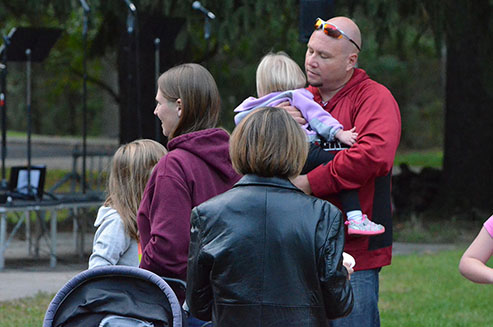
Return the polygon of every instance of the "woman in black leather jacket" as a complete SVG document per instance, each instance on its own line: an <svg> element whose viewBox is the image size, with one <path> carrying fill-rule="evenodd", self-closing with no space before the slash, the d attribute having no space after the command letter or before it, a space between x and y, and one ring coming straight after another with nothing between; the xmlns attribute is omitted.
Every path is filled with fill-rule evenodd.
<svg viewBox="0 0 493 327"><path fill-rule="evenodd" d="M235 129L230 140L230 152L234 169L244 176L232 189L194 208L191 219L191 242L189 251L186 299L192 315L204 320L213 320L216 327L227 326L327 326L328 319L335 319L349 314L353 305L353 294L348 278L348 272L341 262L344 243L343 222L340 211L328 202L305 194L288 180L298 175L302 168L308 151L305 134L298 125L282 108L259 108L247 116Z"/></svg>

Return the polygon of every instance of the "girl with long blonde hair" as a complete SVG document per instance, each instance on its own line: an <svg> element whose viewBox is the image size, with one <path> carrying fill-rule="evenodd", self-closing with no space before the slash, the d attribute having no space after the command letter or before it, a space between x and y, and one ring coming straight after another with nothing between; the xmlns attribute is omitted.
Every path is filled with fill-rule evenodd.
<svg viewBox="0 0 493 327"><path fill-rule="evenodd" d="M167 152L163 145L148 139L142 139L123 145L116 151L112 160L107 189L107 196L104 204L100 208L94 225L98 228L93 241L93 251L89 260L89 268L106 265L124 265L139 266L138 249L139 236L136 218L137 213L147 181L154 166Z"/></svg>

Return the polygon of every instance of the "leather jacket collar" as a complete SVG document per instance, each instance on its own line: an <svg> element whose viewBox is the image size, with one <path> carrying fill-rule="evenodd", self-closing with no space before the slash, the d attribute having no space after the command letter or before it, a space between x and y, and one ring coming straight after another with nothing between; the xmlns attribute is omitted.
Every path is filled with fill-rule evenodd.
<svg viewBox="0 0 493 327"><path fill-rule="evenodd" d="M300 192L303 192L295 186L287 179L276 177L264 177L256 175L251 174L247 174L242 177L233 187L238 187L250 185L258 185L278 187L282 188L289 189Z"/></svg>

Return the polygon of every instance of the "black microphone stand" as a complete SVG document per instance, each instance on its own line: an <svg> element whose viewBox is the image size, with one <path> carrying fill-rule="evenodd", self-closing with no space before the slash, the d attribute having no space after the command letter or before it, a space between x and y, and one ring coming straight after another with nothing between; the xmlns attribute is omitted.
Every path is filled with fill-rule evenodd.
<svg viewBox="0 0 493 327"><path fill-rule="evenodd" d="M204 28L204 37L206 41L206 52L205 54L207 59L208 53L209 55L210 41L210 20L211 20L208 15L205 15Z"/></svg>
<svg viewBox="0 0 493 327"><path fill-rule="evenodd" d="M159 76L160 70L160 38L155 38L154 42L155 50L155 94L157 94L159 88L158 83ZM161 127L161 123L158 117L155 117L155 139L156 141L160 141L162 133Z"/></svg>
<svg viewBox="0 0 493 327"><path fill-rule="evenodd" d="M208 15L205 15L204 28L204 38L208 41L210 38L210 19Z"/></svg>
<svg viewBox="0 0 493 327"><path fill-rule="evenodd" d="M195 1L192 5L193 8L200 11L204 16L204 38L206 41L206 46L205 57L207 57L209 52L209 48L211 31L211 19L215 19L215 15L211 12L206 9L206 8L202 7L199 1Z"/></svg>
<svg viewBox="0 0 493 327"><path fill-rule="evenodd" d="M141 102L140 77L139 70L139 63L140 59L139 48L139 42L137 12L136 7L132 3L128 2L127 4L128 8L127 25L128 40L129 44L128 49L128 57L127 61L128 67L128 79L127 102L128 108L130 112L131 108L131 102L132 94L130 91L132 87L132 81L133 77L132 70L131 54L132 42L135 46L135 72L136 104L136 108L133 109L136 110L137 126L138 138L142 138L142 121L140 108Z"/></svg>
<svg viewBox="0 0 493 327"><path fill-rule="evenodd" d="M129 113L132 111L132 95L131 93L133 76L132 71L131 57L132 49L132 40L131 36L133 35L135 19L133 12L129 9L127 20L127 43L128 41L127 48L127 92L126 90L127 96L127 109Z"/></svg>
<svg viewBox="0 0 493 327"><path fill-rule="evenodd" d="M84 10L83 23L82 39L83 45L83 109L83 121L82 136L83 140L82 149L82 193L85 194L87 186L86 179L86 168L87 146L87 37L89 18L89 8L83 3Z"/></svg>
<svg viewBox="0 0 493 327"><path fill-rule="evenodd" d="M0 190L8 190L8 185L6 179L6 174L5 161L7 152L6 135L6 122L7 118L6 114L7 106L7 85L6 81L7 71L7 53L10 40L8 36L3 36L4 42L2 61L1 74L1 83L0 102L1 118L2 138L1 161L2 159L1 169L1 173Z"/></svg>
<svg viewBox="0 0 493 327"><path fill-rule="evenodd" d="M139 37L138 18L138 14L136 10L135 13L135 45L136 43L135 52L135 56L136 60L135 67L136 78L137 98L137 103L136 108L137 112L138 133L138 137L141 138L143 137L142 115L141 110L141 93L140 70L140 41Z"/></svg>
<svg viewBox="0 0 493 327"><path fill-rule="evenodd" d="M27 117L27 196L30 197L34 195L32 192L31 177L31 142L32 122L31 99L31 49L27 48L25 52L26 56L26 81L27 85L26 90Z"/></svg>

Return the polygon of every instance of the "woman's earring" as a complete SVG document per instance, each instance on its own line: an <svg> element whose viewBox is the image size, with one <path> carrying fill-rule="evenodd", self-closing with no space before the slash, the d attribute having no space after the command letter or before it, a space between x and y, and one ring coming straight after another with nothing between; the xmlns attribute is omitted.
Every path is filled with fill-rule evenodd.
<svg viewBox="0 0 493 327"><path fill-rule="evenodd" d="M176 101L177 107L177 116L180 117L181 117L181 99L177 99Z"/></svg>

